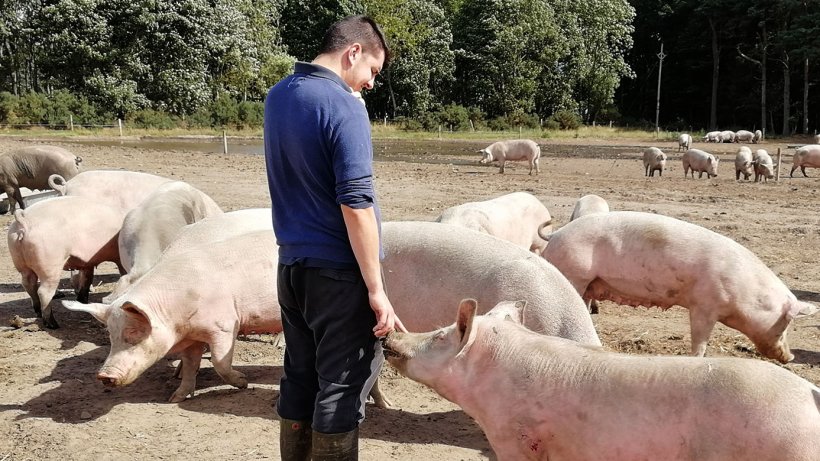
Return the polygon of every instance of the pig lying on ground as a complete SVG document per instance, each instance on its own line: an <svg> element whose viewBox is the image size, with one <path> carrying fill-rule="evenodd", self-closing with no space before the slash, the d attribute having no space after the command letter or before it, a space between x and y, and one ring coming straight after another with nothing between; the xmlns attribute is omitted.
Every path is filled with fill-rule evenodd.
<svg viewBox="0 0 820 461"><path fill-rule="evenodd" d="M684 134L680 134L678 141L678 151L684 150L684 151L689 149L691 148L692 138L689 134L683 133Z"/></svg>
<svg viewBox="0 0 820 461"><path fill-rule="evenodd" d="M91 170L79 174L67 182L59 175L52 175L49 179L50 186L65 196L84 196L120 208L126 213L137 206L161 185L172 180L146 173L129 171L113 170Z"/></svg>
<svg viewBox="0 0 820 461"><path fill-rule="evenodd" d="M79 289L77 299L81 302L87 302L95 266L105 261L115 262L122 273L117 246L117 235L121 226L123 214L120 210L84 197L59 197L35 203L29 209L16 211L8 232L8 246L15 267L22 277L22 285L31 298L34 311L43 318L45 326L49 328L59 328L49 305L57 290L63 270L80 270Z"/></svg>
<svg viewBox="0 0 820 461"><path fill-rule="evenodd" d="M761 360L733 358L650 357L614 353L563 339L532 333L513 322L487 316L476 316L477 305L473 300L461 301L455 324L426 334L392 333L384 340L385 358L403 374L432 388L445 398L461 406L482 428L499 460L712 460L807 461L820 459L820 388L786 370Z"/></svg>
<svg viewBox="0 0 820 461"><path fill-rule="evenodd" d="M753 141L752 142L756 144L760 142L762 140L763 136L763 134L761 130L755 130L754 135Z"/></svg>
<svg viewBox="0 0 820 461"><path fill-rule="evenodd" d="M606 213L610 211L608 204L604 199L599 196L593 194L589 194L580 198L576 203L570 218L571 221L589 214L600 213Z"/></svg>
<svg viewBox="0 0 820 461"><path fill-rule="evenodd" d="M755 143L755 136L752 132L745 130L740 130L735 133L735 137L734 141L740 143L740 142L747 143Z"/></svg>
<svg viewBox="0 0 820 461"><path fill-rule="evenodd" d="M530 167L529 174L532 175L534 168L537 175L540 171L539 165L540 153L540 147L534 141L528 140L509 140L496 142L485 148L479 151L483 156L479 163L486 164L498 160L500 168L499 173L504 173L506 161L527 161Z"/></svg>
<svg viewBox="0 0 820 461"><path fill-rule="evenodd" d="M106 325L110 333L111 347L108 357L97 375L98 379L108 386L124 386L131 383L153 364L167 356L180 356L182 382L170 398L171 402L181 402L195 391L195 379L206 344L210 351L214 369L229 385L244 389L248 383L244 375L232 367L234 344L238 334L279 333L282 329L279 305L275 294L278 254L273 231L258 231L215 242L205 242L200 246L172 254L163 254L154 267L110 304L83 304L63 300L66 308L89 313Z"/></svg>
<svg viewBox="0 0 820 461"><path fill-rule="evenodd" d="M691 149L683 154L682 161L684 172L686 178L690 168L692 171L692 177L694 180L694 172L699 172L699 178L702 178L702 174L705 172L708 178L717 176L717 172L719 160L712 155L704 151L697 149Z"/></svg>
<svg viewBox="0 0 820 461"><path fill-rule="evenodd" d="M762 180L766 183L768 179L774 178L774 169L773 160L766 150L762 149L756 150L753 158L754 160L755 182Z"/></svg>
<svg viewBox="0 0 820 461"><path fill-rule="evenodd" d="M26 208L19 188L23 187L42 190L49 188L49 175L58 174L66 178L71 178L78 175L82 158L71 153L63 148L52 146L30 146L15 150L9 153L0 155L0 186L7 195L9 204L9 213L13 213L17 203L22 209Z"/></svg>
<svg viewBox="0 0 820 461"><path fill-rule="evenodd" d="M548 235L552 230L550 213L546 207L537 197L525 192L515 192L489 200L462 204L447 209L434 221L442 223L457 225L506 240L540 255L546 245L546 241L541 235Z"/></svg>
<svg viewBox="0 0 820 461"><path fill-rule="evenodd" d="M209 216L223 213L218 205L208 196L197 189L182 181L171 181L161 185L138 206L132 210L125 216L118 240L118 245L121 263L128 274L121 277L111 295L102 301L110 302L152 267L166 247L174 240L178 232L185 226L201 220Z"/></svg>
<svg viewBox="0 0 820 461"><path fill-rule="evenodd" d="M797 149L793 157L793 166L790 172L790 177L793 177L793 172L799 167L805 178L808 177L805 170L806 167L816 168L820 168L820 144L816 144L814 145L807 145Z"/></svg>
<svg viewBox="0 0 820 461"><path fill-rule="evenodd" d="M737 152L735 160L736 180L739 180L740 175L743 174L744 180L748 180L754 170L753 155L750 148L743 146Z"/></svg>
<svg viewBox="0 0 820 461"><path fill-rule="evenodd" d="M643 163L645 171L645 176L653 177L656 170L659 172L659 176L662 176L662 173L665 168L667 157L661 150L655 147L649 147L643 151Z"/></svg>
<svg viewBox="0 0 820 461"><path fill-rule="evenodd" d="M785 363L793 359L786 337L788 327L795 316L812 314L818 310L814 305L799 301L783 282L750 251L733 240L699 226L662 215L636 212L612 212L605 215L590 215L571 222L552 234L543 256L564 274L584 299L610 300L620 304L666 308L676 305L689 309L689 313L693 355L703 356L714 324L718 321L747 335L762 355Z"/></svg>

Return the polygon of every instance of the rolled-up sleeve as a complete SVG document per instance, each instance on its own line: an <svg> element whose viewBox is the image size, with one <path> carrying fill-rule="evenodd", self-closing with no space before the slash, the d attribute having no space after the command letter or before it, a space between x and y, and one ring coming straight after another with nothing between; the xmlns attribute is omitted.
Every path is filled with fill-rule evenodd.
<svg viewBox="0 0 820 461"><path fill-rule="evenodd" d="M346 181L336 184L336 190L337 204L341 205L345 205L351 208L358 209L368 208L374 205L375 200L375 196L372 177L369 176L361 178Z"/></svg>

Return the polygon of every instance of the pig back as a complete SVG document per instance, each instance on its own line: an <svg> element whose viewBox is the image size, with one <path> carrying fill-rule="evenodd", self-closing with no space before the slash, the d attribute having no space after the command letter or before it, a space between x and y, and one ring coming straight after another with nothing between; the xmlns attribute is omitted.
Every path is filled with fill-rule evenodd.
<svg viewBox="0 0 820 461"><path fill-rule="evenodd" d="M183 227L176 236L173 242L165 249L165 253L181 252L206 242L216 242L240 235L263 230L273 232L271 208L257 208L240 210L210 216L200 221Z"/></svg>
<svg viewBox="0 0 820 461"><path fill-rule="evenodd" d="M81 196L91 198L119 208L127 212L136 207L161 185L171 181L170 179L146 173L120 170L94 170L83 172L65 183L65 196Z"/></svg>
<svg viewBox="0 0 820 461"><path fill-rule="evenodd" d="M0 157L0 169L8 179L4 178L2 182L7 182L13 177L10 183L15 183L19 186L34 189L49 189L48 177L53 174L59 174L67 179L76 176L79 172L79 164L83 160L67 150L56 146L28 146L11 152Z"/></svg>
<svg viewBox="0 0 820 461"><path fill-rule="evenodd" d="M528 159L528 160L540 157L540 147L533 140L509 140L507 141L501 141L494 144L492 152L497 159L502 156L507 160L521 160Z"/></svg>
<svg viewBox="0 0 820 461"><path fill-rule="evenodd" d="M387 294L404 325L411 331L430 331L450 324L455 316L455 308L463 298L476 298L482 314L500 302L523 300L527 302L527 327L544 334L560 336L587 344L601 345L582 299L565 278L551 265L537 256L508 242L458 226L425 222L390 222L384 224L382 236L385 252L383 264Z"/></svg>
<svg viewBox="0 0 820 461"><path fill-rule="evenodd" d="M793 166L799 166L820 167L820 145L806 145L796 150L793 159Z"/></svg>

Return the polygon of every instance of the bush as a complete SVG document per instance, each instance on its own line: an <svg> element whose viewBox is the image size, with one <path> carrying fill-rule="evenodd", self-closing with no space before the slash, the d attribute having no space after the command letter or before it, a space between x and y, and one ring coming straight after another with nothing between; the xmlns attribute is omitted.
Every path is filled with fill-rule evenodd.
<svg viewBox="0 0 820 461"><path fill-rule="evenodd" d="M47 123L47 118L48 108L50 104L46 95L38 93L28 93L19 98L18 105L17 114L20 120L19 123L36 124Z"/></svg>
<svg viewBox="0 0 820 461"><path fill-rule="evenodd" d="M550 117L547 122L549 126L555 126L550 121L550 120L557 124L560 129L565 130L577 130L581 125L581 118L577 113L566 110L559 110Z"/></svg>
<svg viewBox="0 0 820 461"><path fill-rule="evenodd" d="M212 125L214 127L222 127L230 125L234 125L235 126L239 124L239 113L238 104L228 93L222 93L210 104Z"/></svg>
<svg viewBox="0 0 820 461"><path fill-rule="evenodd" d="M137 128L171 129L177 126L177 122L168 113L157 111L153 109L142 109L129 114L128 119L129 125L132 125Z"/></svg>
<svg viewBox="0 0 820 461"><path fill-rule="evenodd" d="M237 108L238 116L238 120L241 127L252 128L263 126L264 106L264 102L253 102L245 101L239 103Z"/></svg>
<svg viewBox="0 0 820 461"><path fill-rule="evenodd" d="M19 123L17 114L19 98L16 96L8 92L0 92L0 124L15 124Z"/></svg>

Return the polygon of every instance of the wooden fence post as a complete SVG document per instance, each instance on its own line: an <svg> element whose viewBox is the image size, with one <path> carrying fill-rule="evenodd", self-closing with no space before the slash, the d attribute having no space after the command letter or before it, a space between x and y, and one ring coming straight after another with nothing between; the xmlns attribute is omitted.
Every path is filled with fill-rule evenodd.
<svg viewBox="0 0 820 461"><path fill-rule="evenodd" d="M778 148L777 153L777 161L776 178L776 182L779 182L780 176L780 172L782 159L782 155L781 148Z"/></svg>
<svg viewBox="0 0 820 461"><path fill-rule="evenodd" d="M118 119L119 135L121 139L123 137L122 124L122 119Z"/></svg>
<svg viewBox="0 0 820 461"><path fill-rule="evenodd" d="M223 152L224 154L228 154L228 146L227 141L226 130L223 129L223 136L222 134L223 142Z"/></svg>
<svg viewBox="0 0 820 461"><path fill-rule="evenodd" d="M73 115L71 114L69 115L70 119L69 118L70 126L70 131L72 131L74 130L73 119Z"/></svg>

